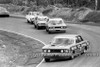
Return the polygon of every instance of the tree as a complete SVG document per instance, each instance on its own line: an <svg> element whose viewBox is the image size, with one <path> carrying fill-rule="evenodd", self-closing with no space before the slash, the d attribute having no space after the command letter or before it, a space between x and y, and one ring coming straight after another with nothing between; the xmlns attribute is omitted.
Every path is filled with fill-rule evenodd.
<svg viewBox="0 0 100 67"><path fill-rule="evenodd" d="M95 8L96 10L100 10L100 0L95 0Z"/></svg>

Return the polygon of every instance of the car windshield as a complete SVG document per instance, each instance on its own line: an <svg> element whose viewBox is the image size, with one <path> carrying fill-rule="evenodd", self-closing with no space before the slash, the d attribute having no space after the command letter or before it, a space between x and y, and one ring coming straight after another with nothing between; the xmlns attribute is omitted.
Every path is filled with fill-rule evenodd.
<svg viewBox="0 0 100 67"><path fill-rule="evenodd" d="M47 18L38 18L38 21L47 21Z"/></svg>
<svg viewBox="0 0 100 67"><path fill-rule="evenodd" d="M64 45L65 46L70 45L74 43L74 40L73 39L65 38L56 38L52 40L54 41L50 44L53 45Z"/></svg>
<svg viewBox="0 0 100 67"><path fill-rule="evenodd" d="M53 21L49 21L49 24L54 25L59 25L63 23L60 19L60 21L56 20L51 20Z"/></svg>

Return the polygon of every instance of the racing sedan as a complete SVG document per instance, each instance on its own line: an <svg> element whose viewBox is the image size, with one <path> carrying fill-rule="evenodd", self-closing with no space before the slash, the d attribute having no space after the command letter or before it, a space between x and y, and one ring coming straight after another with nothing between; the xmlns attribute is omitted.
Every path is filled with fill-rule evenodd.
<svg viewBox="0 0 100 67"><path fill-rule="evenodd" d="M47 22L49 19L49 17L45 16L38 16L36 20L37 20L37 23L36 21L34 25L36 29L38 29L42 27L45 27Z"/></svg>
<svg viewBox="0 0 100 67"><path fill-rule="evenodd" d="M49 33L60 31L66 32L67 25L65 24L63 19L61 18L51 18L53 19L49 19L46 25L46 31Z"/></svg>
<svg viewBox="0 0 100 67"><path fill-rule="evenodd" d="M0 7L0 17L9 17L10 16L9 13L6 8Z"/></svg>
<svg viewBox="0 0 100 67"><path fill-rule="evenodd" d="M34 12L30 11L26 16L27 22L33 24L37 21L36 18L38 16L42 16L43 14L39 12Z"/></svg>
<svg viewBox="0 0 100 67"><path fill-rule="evenodd" d="M63 59L61 58L65 59L69 59L68 58L72 59L76 57L77 56L81 55L88 51L90 43L89 42L89 41L83 39L81 35L77 34L79 35L75 34L70 34L66 35L68 34L64 34L62 35L58 35L53 38L49 45L45 45L42 49L42 53L45 61L48 62L52 59Z"/></svg>

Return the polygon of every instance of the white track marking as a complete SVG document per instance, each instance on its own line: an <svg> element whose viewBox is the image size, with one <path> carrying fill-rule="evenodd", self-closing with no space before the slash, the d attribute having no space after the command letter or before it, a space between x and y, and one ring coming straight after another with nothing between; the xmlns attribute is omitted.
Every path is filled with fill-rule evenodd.
<svg viewBox="0 0 100 67"><path fill-rule="evenodd" d="M45 43L40 40L27 35L23 34L13 31L12 31L5 29L0 29L0 30L9 32L14 33L20 35L31 38L32 39L36 40L42 43L44 44L42 45L47 45ZM44 60L43 58L43 60L35 67L39 67L42 63Z"/></svg>
<svg viewBox="0 0 100 67"><path fill-rule="evenodd" d="M44 59L36 66L37 67L38 67L43 63Z"/></svg>
<svg viewBox="0 0 100 67"><path fill-rule="evenodd" d="M44 42L38 39L31 37L31 36L20 33L13 31L5 29L0 29L1 30L13 33L20 35L31 38L32 39L36 40L44 44L45 46L46 44Z"/></svg>

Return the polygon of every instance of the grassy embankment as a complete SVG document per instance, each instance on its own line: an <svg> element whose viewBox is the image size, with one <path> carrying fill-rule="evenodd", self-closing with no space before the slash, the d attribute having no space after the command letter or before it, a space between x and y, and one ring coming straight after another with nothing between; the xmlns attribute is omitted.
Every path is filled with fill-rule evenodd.
<svg viewBox="0 0 100 67"><path fill-rule="evenodd" d="M31 38L20 35L13 33L8 32L0 30L0 67L19 67L17 66L24 67L35 67L39 62L40 64L41 59L42 61L41 50L42 52L41 48L43 47L43 43L40 42L34 39L31 39Z"/></svg>

